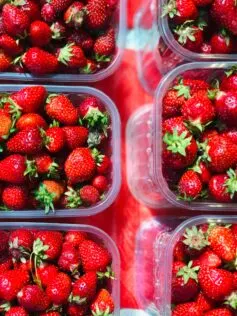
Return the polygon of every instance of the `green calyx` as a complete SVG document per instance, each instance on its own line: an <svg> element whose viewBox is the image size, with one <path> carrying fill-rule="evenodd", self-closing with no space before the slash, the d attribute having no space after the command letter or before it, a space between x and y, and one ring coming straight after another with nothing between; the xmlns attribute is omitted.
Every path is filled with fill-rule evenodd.
<svg viewBox="0 0 237 316"><path fill-rule="evenodd" d="M231 198L232 199L233 199L237 191L237 177L236 173L233 169L229 169L227 172L228 178L225 182L224 186L226 187L226 193L229 193Z"/></svg>
<svg viewBox="0 0 237 316"><path fill-rule="evenodd" d="M35 198L39 203L41 207L45 209L45 214L48 214L50 211L51 209L54 213L54 202L55 194L48 191L46 187L43 183L41 183L38 189L34 192Z"/></svg>
<svg viewBox="0 0 237 316"><path fill-rule="evenodd" d="M194 196L188 196L187 194L183 194L183 193L178 195L177 198L177 200L181 200L183 201L190 202L195 200L199 198L202 199L202 200L207 198L208 196L208 191L205 189L203 190L197 195L193 197Z"/></svg>
<svg viewBox="0 0 237 316"><path fill-rule="evenodd" d="M112 266L108 266L106 270L106 272L97 272L97 275L98 279L102 279L106 278L114 280L115 279L115 275L111 267Z"/></svg>
<svg viewBox="0 0 237 316"><path fill-rule="evenodd" d="M183 235L184 238L183 243L189 247L190 249L201 250L208 246L209 244L207 236L202 230L197 228L197 226L193 226L192 228L188 228L186 229L184 234Z"/></svg>
<svg viewBox="0 0 237 316"><path fill-rule="evenodd" d="M35 160L28 160L27 158L26 163L26 168L24 174L24 176L29 176L30 178L34 177L37 178L38 176L37 169L36 165Z"/></svg>
<svg viewBox="0 0 237 316"><path fill-rule="evenodd" d="M192 267L193 262L191 260L189 263L178 271L176 275L178 277L182 277L184 281L184 285L185 284L190 280L188 279L192 279L195 280L198 284L198 277L197 272L199 271L200 267L198 266Z"/></svg>
<svg viewBox="0 0 237 316"><path fill-rule="evenodd" d="M34 241L33 246L33 251L32 253L40 259L43 260L47 260L48 256L44 253L48 250L49 250L49 246L48 245L44 245L42 241L40 241L42 240L38 238Z"/></svg>
<svg viewBox="0 0 237 316"><path fill-rule="evenodd" d="M44 146L46 146L47 149L49 147L47 147L51 142L52 141L50 137L47 136L45 130L42 128L38 129L40 130L40 135L41 135Z"/></svg>
<svg viewBox="0 0 237 316"><path fill-rule="evenodd" d="M103 55L95 54L95 58L94 59L98 62L106 63L110 62L112 58L111 56Z"/></svg>
<svg viewBox="0 0 237 316"><path fill-rule="evenodd" d="M97 148L93 148L91 151L91 153L96 162L96 163L99 167L103 161L103 160L105 156L99 152Z"/></svg>
<svg viewBox="0 0 237 316"><path fill-rule="evenodd" d="M67 66L70 61L73 56L74 56L72 52L72 48L75 44L73 43L69 43L71 44L68 44L62 48L61 47L60 52L58 57L58 61L62 63Z"/></svg>
<svg viewBox="0 0 237 316"><path fill-rule="evenodd" d="M93 70L90 63L86 63L88 64L84 67L82 68L80 68L80 73L87 74L91 74L95 72L95 70Z"/></svg>
<svg viewBox="0 0 237 316"><path fill-rule="evenodd" d="M177 92L177 96L179 97L184 96L185 99L189 99L191 96L190 91L190 87L183 84L183 79L181 79L178 84L173 87L172 89L176 90Z"/></svg>
<svg viewBox="0 0 237 316"><path fill-rule="evenodd" d="M176 5L176 1L175 0L171 0L167 3L169 4L164 5L163 8L162 13L162 17L163 17L167 15L172 19L173 18L176 16L180 16L180 14L177 9Z"/></svg>
<svg viewBox="0 0 237 316"><path fill-rule="evenodd" d="M97 310L93 311L92 310L92 315L95 316L111 316L114 314L110 313L110 307L108 306L105 311L101 311L99 308L98 304L96 304L96 308L95 309Z"/></svg>
<svg viewBox="0 0 237 316"><path fill-rule="evenodd" d="M15 126L16 121L19 119L22 113L21 112L21 108L9 97L2 99L1 102L8 103L10 103L10 112L9 110L12 120L12 124L11 128L14 128Z"/></svg>
<svg viewBox="0 0 237 316"><path fill-rule="evenodd" d="M191 144L192 136L187 137L188 135L188 131L186 131L182 132L179 136L177 129L175 128L174 127L173 133L166 133L163 138L163 142L167 145L167 150L171 151L173 153L177 153L183 156L186 156L186 148Z"/></svg>
<svg viewBox="0 0 237 316"><path fill-rule="evenodd" d="M105 135L107 135L107 130L109 126L109 116L107 112L101 112L98 108L90 107L87 112L87 114L83 117L83 121L86 122L87 126L88 127L100 129L104 132Z"/></svg>
<svg viewBox="0 0 237 316"><path fill-rule="evenodd" d="M56 23L53 23L50 28L52 33L52 38L56 40L60 40L64 38L63 34L60 32L60 28L58 27Z"/></svg>
<svg viewBox="0 0 237 316"><path fill-rule="evenodd" d="M101 141L102 138L100 133L99 132L95 130L90 132L87 140L87 145L88 143L89 148L98 147L96 146L100 145Z"/></svg>
<svg viewBox="0 0 237 316"><path fill-rule="evenodd" d="M80 197L79 192L78 192L71 187L68 187L66 192L64 193L67 198L67 203L66 207L71 209L76 208L77 208L82 205L82 202Z"/></svg>
<svg viewBox="0 0 237 316"><path fill-rule="evenodd" d="M49 126L50 128L53 127L59 127L60 125L60 123L58 121L54 120L53 121Z"/></svg>
<svg viewBox="0 0 237 316"><path fill-rule="evenodd" d="M73 303L79 305L85 304L87 301L87 299L86 298L82 298L79 296L75 296L71 293L68 299L69 304L70 303Z"/></svg>
<svg viewBox="0 0 237 316"><path fill-rule="evenodd" d="M174 33L178 35L178 41L181 45L185 45L187 42L189 40L193 42L195 42L196 41L195 34L196 33L198 29L194 28L193 25L191 25L184 23L184 24L175 28ZM186 21L189 22L191 21Z"/></svg>
<svg viewBox="0 0 237 316"><path fill-rule="evenodd" d="M229 77L237 72L237 66L232 66L230 69L225 72L226 76Z"/></svg>
<svg viewBox="0 0 237 316"><path fill-rule="evenodd" d="M222 28L220 34L221 32L222 37L224 37L226 44L228 47L230 44L230 37L226 29Z"/></svg>
<svg viewBox="0 0 237 316"><path fill-rule="evenodd" d="M228 297L227 298L225 302L223 303L226 305L230 306L232 309L237 310L237 292L232 292L230 296Z"/></svg>
<svg viewBox="0 0 237 316"><path fill-rule="evenodd" d="M47 178L52 178L57 179L59 177L58 170L59 166L56 162L52 162L49 167L47 175Z"/></svg>
<svg viewBox="0 0 237 316"><path fill-rule="evenodd" d="M10 2L15 6L22 6L26 4L26 1L24 0L14 0Z"/></svg>
<svg viewBox="0 0 237 316"><path fill-rule="evenodd" d="M6 312L10 310L11 306L10 302L6 302L0 305L0 312L4 312L2 311Z"/></svg>

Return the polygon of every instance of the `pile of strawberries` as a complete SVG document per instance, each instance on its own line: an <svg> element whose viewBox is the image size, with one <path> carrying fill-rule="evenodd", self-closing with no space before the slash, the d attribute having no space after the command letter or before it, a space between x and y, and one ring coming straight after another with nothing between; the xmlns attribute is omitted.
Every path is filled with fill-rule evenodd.
<svg viewBox="0 0 237 316"><path fill-rule="evenodd" d="M2 0L0 4L0 72L6 71L23 73L28 72L37 75L41 75L55 73L89 74L94 73L108 66L111 62L115 53L116 47L116 37L114 25L115 11L118 5L117 0L83 0L79 1L67 0L42 0L38 1L34 0L16 0L8 1Z"/></svg>
<svg viewBox="0 0 237 316"><path fill-rule="evenodd" d="M30 315L49 316L58 316L62 315L73 316L93 315L94 316L109 315L113 313L114 309L114 302L110 293L111 287L111 283L114 278L114 274L111 269L112 260L111 255L103 245L84 232L76 231L61 232L55 231L18 229L13 231L0 231L0 312L7 316L26 316Z"/></svg>
<svg viewBox="0 0 237 316"><path fill-rule="evenodd" d="M28 86L16 92L1 95L0 124L1 155L0 166L0 196L3 210L44 209L46 213L56 208L63 209L67 208L76 209L83 205L88 207L102 200L109 187L110 183L111 159L106 153L111 154L110 141L110 118L104 107L97 98L90 96L81 96L57 94L48 94L44 86Z"/></svg>
<svg viewBox="0 0 237 316"><path fill-rule="evenodd" d="M177 192L177 198L187 201L208 199L220 202L235 202L237 197L237 94L237 74L234 68L223 74L220 73L219 77L210 82L200 79L178 78L167 92L163 99L163 120L162 124L163 142L162 156L163 166L163 174L171 189Z"/></svg>
<svg viewBox="0 0 237 316"><path fill-rule="evenodd" d="M187 229L175 245L173 255L171 290L172 295L171 300L174 305L173 309L172 316L236 316L237 308L237 271L236 267L237 239L237 225L223 225L211 223L192 227Z"/></svg>
<svg viewBox="0 0 237 316"><path fill-rule="evenodd" d="M204 54L232 54L237 52L236 36L237 34L237 26L236 22L237 16L237 8L234 0L228 0L224 1L220 0L169 0L163 9L163 15L168 15L169 19L169 26L179 44L191 51Z"/></svg>

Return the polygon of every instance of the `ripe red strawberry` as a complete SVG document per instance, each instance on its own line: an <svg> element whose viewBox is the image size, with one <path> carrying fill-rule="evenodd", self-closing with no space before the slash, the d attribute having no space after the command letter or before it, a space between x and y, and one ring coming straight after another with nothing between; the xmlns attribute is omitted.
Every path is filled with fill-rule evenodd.
<svg viewBox="0 0 237 316"><path fill-rule="evenodd" d="M90 206L95 204L100 201L100 196L99 192L96 188L91 185L86 185L82 187L79 192L81 200L82 200L84 204Z"/></svg>
<svg viewBox="0 0 237 316"><path fill-rule="evenodd" d="M33 235L30 230L22 229L18 229L11 232L9 238L9 245L10 253L13 257L17 259L24 254L28 253L30 255L32 249L33 243Z"/></svg>
<svg viewBox="0 0 237 316"><path fill-rule="evenodd" d="M210 100L206 97L196 96L194 96L189 99L182 105L181 112L183 116L183 119L192 127L196 128L202 132L204 130L205 126L211 123L215 117L215 109Z"/></svg>
<svg viewBox="0 0 237 316"><path fill-rule="evenodd" d="M80 29L76 31L72 31L72 32L68 38L68 42L71 43L75 43L75 44L83 49L83 51L88 52L90 52L92 49L94 45L94 41L92 37L87 33L83 30Z"/></svg>
<svg viewBox="0 0 237 316"><path fill-rule="evenodd" d="M22 210L27 206L28 198L28 193L25 187L21 186L13 185L9 185L5 187L2 193L2 200L4 204L8 209L13 210Z"/></svg>
<svg viewBox="0 0 237 316"><path fill-rule="evenodd" d="M67 8L68 8L73 1L74 0L52 0L50 3L54 8L57 13L58 13L65 10Z"/></svg>
<svg viewBox="0 0 237 316"><path fill-rule="evenodd" d="M49 299L43 290L37 285L26 285L17 295L18 301L20 305L24 307L27 311L32 312L38 312L46 310L49 306L50 305L50 301Z"/></svg>
<svg viewBox="0 0 237 316"><path fill-rule="evenodd" d="M101 289L98 293L96 297L92 303L90 308L91 308L92 313L98 314L107 312L108 313L113 313L114 309L114 302L112 297L109 292L105 289Z"/></svg>
<svg viewBox="0 0 237 316"><path fill-rule="evenodd" d="M227 92L228 91L235 91L237 88L237 75L235 71L231 69L231 70L226 72L226 74L222 80L220 86L220 90L223 91Z"/></svg>
<svg viewBox="0 0 237 316"><path fill-rule="evenodd" d="M92 182L93 187L95 187L100 193L104 193L107 189L109 184L108 185L108 181L106 177L102 175L99 175L95 177Z"/></svg>
<svg viewBox="0 0 237 316"><path fill-rule="evenodd" d="M78 231L68 231L65 236L65 242L72 244L75 248L78 248L82 241L86 240L88 237L87 233L86 232Z"/></svg>
<svg viewBox="0 0 237 316"><path fill-rule="evenodd" d="M108 60L108 57L114 53L116 45L115 34L115 32L113 28L111 28L103 35L99 36L96 40L94 44L94 51L96 55L96 60L100 62L101 61L110 61L110 57Z"/></svg>
<svg viewBox="0 0 237 316"><path fill-rule="evenodd" d="M28 49L26 53L24 55L22 60L24 65L31 73L41 75L47 74L54 73L57 71L58 67L58 62L57 57L50 53L37 47L33 47L33 48Z"/></svg>
<svg viewBox="0 0 237 316"><path fill-rule="evenodd" d="M107 21L108 17L108 15L107 4L105 0L88 0L86 8L87 13L86 20L87 21L85 21L88 28L88 29L97 30L102 29L105 25Z"/></svg>
<svg viewBox="0 0 237 316"><path fill-rule="evenodd" d="M236 241L235 237L230 228L219 226L214 226L210 231L208 238L208 240L210 244L210 248L223 260L227 262L229 262L235 259L236 257L236 252L237 248Z"/></svg>
<svg viewBox="0 0 237 316"><path fill-rule="evenodd" d="M25 12L29 18L31 22L40 19L40 11L39 6L37 2L33 0L25 0L23 1L19 0L15 0L14 3L14 5L18 6L20 9L20 10Z"/></svg>
<svg viewBox="0 0 237 316"><path fill-rule="evenodd" d="M199 293L196 299L196 302L199 308L202 312L206 312L210 310L214 307L214 302L210 299L205 296L202 292L199 292Z"/></svg>
<svg viewBox="0 0 237 316"><path fill-rule="evenodd" d="M67 310L67 315L70 316L84 316L88 311L88 307L89 306L85 305L69 304Z"/></svg>
<svg viewBox="0 0 237 316"><path fill-rule="evenodd" d="M0 278L0 296L2 300L10 301L16 299L17 295L17 294L30 280L29 274L27 271L19 270L9 270L2 274Z"/></svg>
<svg viewBox="0 0 237 316"><path fill-rule="evenodd" d="M8 138L12 128L14 124L10 115L5 111L1 109L0 110L0 118L1 122L0 131L0 141Z"/></svg>
<svg viewBox="0 0 237 316"><path fill-rule="evenodd" d="M205 316L233 316L233 314L230 309L223 307L224 308L220 308L212 309L212 310L207 312L206 314L205 312Z"/></svg>
<svg viewBox="0 0 237 316"><path fill-rule="evenodd" d="M61 272L59 273L58 273L54 280L47 286L46 292L52 303L56 305L67 304L68 300L71 290L71 280L67 274Z"/></svg>
<svg viewBox="0 0 237 316"><path fill-rule="evenodd" d="M197 173L200 179L204 184L208 184L211 178L211 173L205 162L199 161L197 161L195 165L192 168L193 171Z"/></svg>
<svg viewBox="0 0 237 316"><path fill-rule="evenodd" d="M234 43L233 38L227 33L225 29L222 29L221 31L212 35L210 42L212 53L217 54L228 54L232 52L233 51Z"/></svg>
<svg viewBox="0 0 237 316"><path fill-rule="evenodd" d="M169 16L176 24L180 24L185 22L188 20L195 20L198 14L198 11L195 4L193 0L172 0L168 2L168 3L163 9L163 15L169 15Z"/></svg>
<svg viewBox="0 0 237 316"><path fill-rule="evenodd" d="M183 82L184 85L189 87L190 89L191 94L193 94L201 90L208 90L210 87L208 83L204 80L198 79L193 79L185 78L184 77Z"/></svg>
<svg viewBox="0 0 237 316"><path fill-rule="evenodd" d="M98 150L94 148L92 151L92 154L93 156L96 161L97 167L97 172L100 174L104 175L108 173L110 171L112 163L109 157L105 155L102 155Z"/></svg>
<svg viewBox="0 0 237 316"><path fill-rule="evenodd" d="M66 29L64 25L59 21L57 21L51 25L52 38L55 40L60 40L64 38L65 38L66 34Z"/></svg>
<svg viewBox="0 0 237 316"><path fill-rule="evenodd" d="M10 152L14 153L31 154L36 154L40 152L42 148L42 138L40 132L38 128L25 128L12 137L7 143L7 150Z"/></svg>
<svg viewBox="0 0 237 316"><path fill-rule="evenodd" d="M54 7L49 3L46 3L42 6L41 11L41 15L44 21L48 23L51 23L55 21L56 19L56 12Z"/></svg>
<svg viewBox="0 0 237 316"><path fill-rule="evenodd" d="M85 66L87 62L83 50L78 46L72 43L68 44L59 50L57 55L58 59L58 61L70 68L75 69L77 69Z"/></svg>
<svg viewBox="0 0 237 316"><path fill-rule="evenodd" d="M178 189L180 197L180 198L188 201L197 199L200 195L202 191L202 183L198 174L192 170L185 171L181 178L178 185Z"/></svg>
<svg viewBox="0 0 237 316"><path fill-rule="evenodd" d="M82 263L83 270L86 272L92 271L96 271L96 272L100 271L102 272L106 271L107 266L111 263L111 257L107 250L107 249L102 246L91 240L86 240L79 244L79 251Z"/></svg>
<svg viewBox="0 0 237 316"><path fill-rule="evenodd" d="M76 28L79 28L82 24L84 21L84 19L86 12L84 8L84 4L82 2L76 1L74 2L73 2L71 6L68 7L64 14L64 22L69 25L68 26Z"/></svg>
<svg viewBox="0 0 237 316"><path fill-rule="evenodd" d="M41 183L40 183L39 187L35 192L35 198L39 203L42 208L44 208L46 214L47 214L51 211L50 210L54 211L54 207L59 201L61 197L64 192L64 186L62 183L54 181L55 180L45 180Z"/></svg>
<svg viewBox="0 0 237 316"><path fill-rule="evenodd" d="M53 260L57 259L60 255L62 247L63 239L63 237L61 233L56 231L40 231L36 233L35 239L35 243L37 243L38 245L37 239L39 239L40 240L42 244L38 247L37 248L37 253L35 254L40 254L42 251L44 255L45 255L47 260ZM48 250L43 250L42 247L44 246L48 246Z"/></svg>
<svg viewBox="0 0 237 316"><path fill-rule="evenodd" d="M72 151L72 152L68 157L65 163L65 172L68 179L72 184L80 183L91 179L93 176L96 170L96 164L91 152L88 148L77 148Z"/></svg>
<svg viewBox="0 0 237 316"><path fill-rule="evenodd" d="M179 270L176 275L173 275L172 280L171 289L172 287L172 303L182 303L190 301L195 298L199 290L197 282L197 272L199 269L199 267L192 267L192 261L190 261L189 264L179 269Z"/></svg>
<svg viewBox="0 0 237 316"><path fill-rule="evenodd" d="M167 167L170 167L176 169L182 169L192 164L196 158L197 150L197 145L195 140L192 136L187 128L185 127L184 122L182 117L177 117L168 119L163 122L163 126L162 128L164 137L163 138L163 160Z"/></svg>
<svg viewBox="0 0 237 316"><path fill-rule="evenodd" d="M37 174L47 174L48 177L53 177L57 176L59 167L57 163L55 163L52 157L46 154L40 154L34 157L35 164Z"/></svg>
<svg viewBox="0 0 237 316"><path fill-rule="evenodd" d="M87 273L86 273L82 276L73 284L72 293L73 294L72 301L76 303L76 302L87 303L93 299L96 293L97 283L97 276L96 272L89 272Z"/></svg>
<svg viewBox="0 0 237 316"><path fill-rule="evenodd" d="M218 24L225 27L228 30L235 35L237 34L237 30L236 25L234 22L236 18L236 14L237 14L235 5L233 1L231 0L224 1L224 2L219 0L215 0L211 8L211 14Z"/></svg>
<svg viewBox="0 0 237 316"><path fill-rule="evenodd" d="M64 132L66 141L66 146L71 150L75 149L76 148L81 147L85 145L88 138L89 133L88 129L82 126L67 126L69 127L64 127L62 128Z"/></svg>
<svg viewBox="0 0 237 316"><path fill-rule="evenodd" d="M43 287L47 287L56 277L58 273L58 269L55 265L46 263L41 263L37 269L37 276L40 283Z"/></svg>
<svg viewBox="0 0 237 316"><path fill-rule="evenodd" d="M204 294L211 299L219 301L220 300L222 300L232 292L233 288L233 280L232 273L224 269L210 268L206 266L201 266L198 274L198 278L199 284Z"/></svg>
<svg viewBox="0 0 237 316"><path fill-rule="evenodd" d="M196 26L184 23L179 26L175 28L174 32L178 41L182 46L191 51L198 52L200 51L201 46L203 43L203 30Z"/></svg>
<svg viewBox="0 0 237 316"><path fill-rule="evenodd" d="M203 313L200 309L197 303L193 302L187 302L189 303L178 304L174 309L172 313L172 316L185 316L183 315L202 316L203 314Z"/></svg>
<svg viewBox="0 0 237 316"><path fill-rule="evenodd" d="M11 4L5 4L3 7L2 11L2 15L4 28L9 35L14 36L24 35L24 34L27 30L29 26L30 22L28 15L22 10Z"/></svg>
<svg viewBox="0 0 237 316"><path fill-rule="evenodd" d="M214 200L220 202L231 202L231 195L227 190L225 185L229 178L227 174L217 174L219 175L215 175L210 179L209 186L209 191Z"/></svg>
<svg viewBox="0 0 237 316"><path fill-rule="evenodd" d="M77 110L69 99L69 98L64 95L53 95L48 98L46 106L46 112L49 117L58 121L64 125L75 125L77 124L79 119L79 115Z"/></svg>
<svg viewBox="0 0 237 316"><path fill-rule="evenodd" d="M65 208L74 209L75 209L82 205L82 201L80 195L79 196L79 192L76 188L76 190L71 187L68 186L66 191L60 202L61 207Z"/></svg>
<svg viewBox="0 0 237 316"><path fill-rule="evenodd" d="M10 36L6 34L2 34L0 37L0 46L3 50L4 52L10 56L15 56L21 54L23 50L22 46L20 45L18 41L17 41L13 38Z"/></svg>
<svg viewBox="0 0 237 316"><path fill-rule="evenodd" d="M202 134L200 138L201 142L204 142L210 139L214 136L215 136L219 135L217 130L215 129L209 129L205 130Z"/></svg>
<svg viewBox="0 0 237 316"><path fill-rule="evenodd" d="M233 283L234 289L236 292L237 286L237 272L235 272L237 271L233 272Z"/></svg>
<svg viewBox="0 0 237 316"><path fill-rule="evenodd" d="M36 112L41 108L45 101L47 94L45 87L41 86L32 86L28 87L25 87L14 93L10 96L11 100L20 108L23 113L31 113Z"/></svg>
<svg viewBox="0 0 237 316"><path fill-rule="evenodd" d="M32 45L38 47L42 47L47 45L50 43L52 34L51 30L47 23L46 23L42 21L38 20L31 23L30 28L30 38Z"/></svg>
<svg viewBox="0 0 237 316"><path fill-rule="evenodd" d="M204 231L196 226L191 227L193 228L187 228L184 233L183 236L182 242L186 245L185 250L186 254L190 257L192 258L196 258L202 254L206 249L206 248L209 244L206 236Z"/></svg>
<svg viewBox="0 0 237 316"><path fill-rule="evenodd" d="M1 50L0 51L0 72L4 72L9 69L11 65L12 59L10 56L3 52L5 51Z"/></svg>
<svg viewBox="0 0 237 316"><path fill-rule="evenodd" d="M22 307L18 306L13 306L4 314L7 316L29 316L28 312Z"/></svg>
<svg viewBox="0 0 237 316"><path fill-rule="evenodd" d="M75 247L71 244L66 242L66 243L63 244L63 246L61 254L58 260L58 265L61 270L66 272L70 272L72 273L78 270L80 263L79 253L78 252Z"/></svg>
<svg viewBox="0 0 237 316"><path fill-rule="evenodd" d="M216 97L215 102L215 104L217 115L220 119L222 121L228 125L228 126L232 126L234 127L236 126L237 118L237 92L233 91L230 91L226 92L219 92Z"/></svg>
<svg viewBox="0 0 237 316"><path fill-rule="evenodd" d="M214 252L210 249L208 249L202 253L198 259L201 266L207 266L211 268L217 268L221 266L222 265L222 261L220 257Z"/></svg>
<svg viewBox="0 0 237 316"><path fill-rule="evenodd" d="M44 140L45 145L49 152L54 153L56 153L62 150L64 146L65 142L65 135L63 129L59 127L50 127L50 128L46 130Z"/></svg>
<svg viewBox="0 0 237 316"><path fill-rule="evenodd" d="M26 160L24 156L18 154L14 154L7 157L0 161L0 180L3 181L15 184L23 184L25 181L24 173L26 168Z"/></svg>
<svg viewBox="0 0 237 316"><path fill-rule="evenodd" d="M26 113L28 114L23 114L19 119L16 124L16 127L18 130L22 130L26 128L40 128L45 129L47 128L47 124L43 117L40 115L36 113Z"/></svg>
<svg viewBox="0 0 237 316"><path fill-rule="evenodd" d="M186 257L185 248L185 246L183 242L181 241L183 240L179 240L175 245L173 252L173 257L174 261L179 261L184 262Z"/></svg>

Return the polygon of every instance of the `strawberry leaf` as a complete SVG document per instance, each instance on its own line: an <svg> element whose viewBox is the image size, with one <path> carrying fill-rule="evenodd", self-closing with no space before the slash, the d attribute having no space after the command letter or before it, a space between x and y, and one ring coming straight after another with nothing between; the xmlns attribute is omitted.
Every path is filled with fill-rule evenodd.
<svg viewBox="0 0 237 316"><path fill-rule="evenodd" d="M163 142L167 145L167 150L171 151L173 153L178 153L183 156L186 156L186 148L191 144L192 136L188 137L187 138L188 132L186 131L182 132L182 134L178 135L178 132L176 128L173 130L173 134L167 133L165 134L163 138Z"/></svg>

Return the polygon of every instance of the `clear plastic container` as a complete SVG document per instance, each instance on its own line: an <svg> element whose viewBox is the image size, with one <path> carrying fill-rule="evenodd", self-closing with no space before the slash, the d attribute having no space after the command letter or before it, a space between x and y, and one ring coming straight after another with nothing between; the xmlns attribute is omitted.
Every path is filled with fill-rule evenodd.
<svg viewBox="0 0 237 316"><path fill-rule="evenodd" d="M153 154L152 156L151 139L151 122L152 106L151 104L147 104L138 109L130 118L127 124L126 131L126 155L127 177L128 185L131 192L138 201L147 206L153 208L165 208L171 206L162 196L156 185L154 183L151 176L152 164Z"/></svg>
<svg viewBox="0 0 237 316"><path fill-rule="evenodd" d="M156 91L153 116L153 139L152 141L154 150L153 169L152 177L162 194L169 202L178 207L194 210L201 210L208 211L212 210L219 211L236 211L237 207L237 203L218 203L214 201L195 201L189 202L178 200L175 193L171 191L162 173L162 123L162 102L165 94L175 79L180 76L185 76L185 78L196 78L203 79L210 81L219 75L236 64L233 62L218 62L214 63L210 62L198 62L196 63L192 63L181 65L166 75L162 80Z"/></svg>
<svg viewBox="0 0 237 316"><path fill-rule="evenodd" d="M112 257L112 269L115 274L115 279L111 283L111 291L115 306L115 311L114 309L113 315L118 316L120 315L120 257L119 252L114 242L106 233L99 229L93 226L77 224L68 224L40 223L20 222L12 223L4 222L0 222L0 230L14 230L20 228L38 230L48 230L69 231L73 231L77 230L81 231L86 232L90 234L91 238L96 240L105 246L108 250Z"/></svg>
<svg viewBox="0 0 237 316"><path fill-rule="evenodd" d="M157 234L156 239L154 246L155 258L154 272L155 292L154 302L158 312L157 314L161 316L171 316L171 276L172 272L173 252L174 246L186 229L186 228L207 223L227 223L225 224L237 223L237 216L206 216L202 215L187 220L182 223L173 231L170 227L166 227L165 231L157 230Z"/></svg>
<svg viewBox="0 0 237 316"><path fill-rule="evenodd" d="M127 0L118 0L118 5L116 10L114 13L114 24L116 32L116 52L111 63L110 62L109 66L96 73L92 74L67 74L63 73L48 75L40 76L36 75L32 75L28 73L18 73L8 72L0 73L0 81L16 81L20 82L25 81L51 83L57 83L84 82L96 82L105 78L111 75L119 66L121 61L126 39L126 33L127 11Z"/></svg>
<svg viewBox="0 0 237 316"><path fill-rule="evenodd" d="M112 131L110 139L111 155L112 166L110 187L103 200L102 200L95 205L90 207L82 207L78 209L73 209L55 210L55 213L51 212L47 215L45 215L43 210L34 210L12 211L0 211L0 218L29 218L52 217L78 217L94 215L108 208L115 200L119 192L121 184L121 125L119 112L111 99L102 92L96 89L90 87L76 86L58 86L44 85L48 92L53 93L62 93L71 96L76 102L76 100L86 96L94 96L100 100L108 112L111 119L111 129ZM17 91L29 85L18 85L0 85L0 93Z"/></svg>

